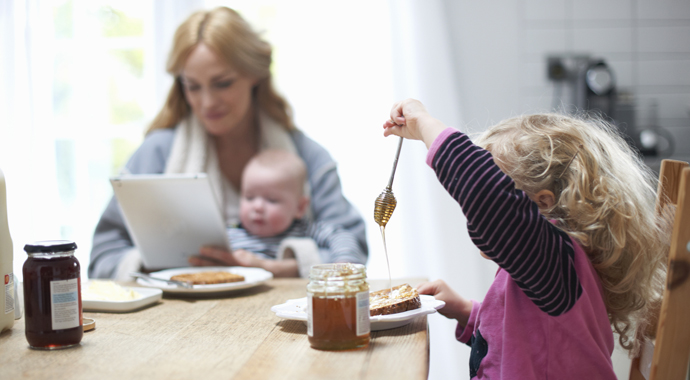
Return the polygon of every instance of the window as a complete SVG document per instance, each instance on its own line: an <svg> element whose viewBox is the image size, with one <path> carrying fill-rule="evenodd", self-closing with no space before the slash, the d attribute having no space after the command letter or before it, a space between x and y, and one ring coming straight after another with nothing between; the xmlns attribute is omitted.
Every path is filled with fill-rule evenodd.
<svg viewBox="0 0 690 380"><path fill-rule="evenodd" d="M20 225L13 229L16 274L21 275L22 245L33 240L56 239L75 240L78 245L77 256L86 272L93 230L112 193L108 178L116 174L143 139L144 132L156 109L155 80L153 28L153 1L103 1L61 0L41 2L37 9L26 8L26 31L31 37L27 39L26 63L30 70L24 82L15 82L16 88L28 83L31 88L26 100L32 115L16 127L30 131L26 141L4 145L5 157L20 156L28 151L37 151L29 165L17 171L11 161L3 163L8 183L8 198L10 217ZM10 191L12 185L20 181L33 187L33 192ZM14 11L21 14L24 9L19 8Z"/></svg>
<svg viewBox="0 0 690 380"><path fill-rule="evenodd" d="M385 184L396 145L394 141L384 141L378 128L393 101L387 2L354 1L343 4L310 0L283 1L267 0L246 1L191 0L182 2L155 0L42 0L1 2L3 21L0 25L0 111L8 115L8 124L0 124L0 166L7 177L10 223L15 255L15 272L20 275L24 256L23 245L34 240L67 239L76 241L84 279L89 261L93 231L112 193L108 178L116 174L139 145L149 124L161 107L173 79L164 70L174 30L192 11L224 5L237 9L274 47L273 71L278 89L293 106L297 125L328 150L338 163L345 194L365 218L370 217L373 201ZM361 124L339 115L345 103L356 105ZM378 229L372 223L369 238L380 246ZM385 164L372 168L379 154ZM357 146L357 155L352 154L352 146Z"/></svg>

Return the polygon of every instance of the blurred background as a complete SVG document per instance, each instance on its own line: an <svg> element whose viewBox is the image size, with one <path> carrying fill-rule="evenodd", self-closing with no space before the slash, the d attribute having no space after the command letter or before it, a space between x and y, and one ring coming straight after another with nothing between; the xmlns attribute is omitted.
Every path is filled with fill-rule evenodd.
<svg viewBox="0 0 690 380"><path fill-rule="evenodd" d="M655 171L663 157L690 160L690 2L683 0L504 0L486 3L466 0L351 0L347 2L255 0L247 1L189 0L1 0L0 9L0 166L7 180L9 226L14 245L15 273L20 276L26 242L58 238L75 240L85 279L93 230L112 193L108 178L115 175L144 138L144 132L163 101L172 80L164 69L174 30L192 11L224 5L237 9L274 47L274 73L278 89L292 103L297 126L328 149L338 163L345 194L367 221L370 252L368 276L376 279L389 276L379 230L373 219L374 200L386 186L398 141L382 137L382 126L394 101L410 97L422 100L435 118L472 135L505 118L519 114L557 110L598 112L616 123ZM425 162L426 150L421 142L404 142L393 189L399 204L386 230L392 277L443 278L465 296L481 300L492 281L497 266L481 258L469 239L461 211L440 186ZM430 315L431 379L468 378L469 348L454 340L454 324L439 315ZM627 379L629 361L619 348L613 356L618 376Z"/></svg>

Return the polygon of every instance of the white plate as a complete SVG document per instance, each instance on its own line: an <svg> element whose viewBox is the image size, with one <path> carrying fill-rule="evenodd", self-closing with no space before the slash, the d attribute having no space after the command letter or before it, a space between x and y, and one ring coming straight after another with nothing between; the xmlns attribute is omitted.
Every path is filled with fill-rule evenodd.
<svg viewBox="0 0 690 380"><path fill-rule="evenodd" d="M370 317L371 325L371 331L375 331L391 329L409 324L416 318L425 315L434 313L445 305L445 301L437 300L432 296L428 295L420 295L421 308L416 309L396 314L372 316ZM278 317L285 319L302 321L307 322L307 299L306 298L288 300L283 304L272 306L271 311L275 312Z"/></svg>
<svg viewBox="0 0 690 380"><path fill-rule="evenodd" d="M109 312L126 312L136 310L159 301L161 300L163 292L159 289L136 287L123 287L123 289L137 291L142 297L133 300L121 301L109 301L90 299L82 297L82 306L84 311Z"/></svg>
<svg viewBox="0 0 690 380"><path fill-rule="evenodd" d="M184 288L158 281L138 278L137 281L140 285L157 288L165 292L170 293L186 294L188 293L195 294L216 293L244 289L260 285L273 278L272 273L260 268L246 267L189 267L185 268L179 268L169 269L151 273L149 275L164 279L169 279L175 275L189 273L193 273L211 271L224 271L245 276L245 281L228 283L203 285L195 285L191 288Z"/></svg>

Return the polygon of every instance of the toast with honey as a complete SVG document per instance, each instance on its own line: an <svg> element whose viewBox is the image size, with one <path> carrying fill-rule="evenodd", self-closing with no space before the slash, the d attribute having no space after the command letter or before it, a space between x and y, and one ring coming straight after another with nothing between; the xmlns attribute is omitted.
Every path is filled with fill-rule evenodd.
<svg viewBox="0 0 690 380"><path fill-rule="evenodd" d="M393 314L416 309L421 308L421 302L419 294L417 290L408 284L404 284L388 289L388 288L370 293L370 316Z"/></svg>
<svg viewBox="0 0 690 380"><path fill-rule="evenodd" d="M172 280L186 282L196 285L218 284L244 281L245 280L244 276L237 274L221 271L209 271L205 272L190 273L175 275L170 278Z"/></svg>

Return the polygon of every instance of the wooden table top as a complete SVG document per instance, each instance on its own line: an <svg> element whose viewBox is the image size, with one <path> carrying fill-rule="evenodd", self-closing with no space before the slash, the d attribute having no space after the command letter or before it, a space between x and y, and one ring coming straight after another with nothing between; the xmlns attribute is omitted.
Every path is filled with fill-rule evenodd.
<svg viewBox="0 0 690 380"><path fill-rule="evenodd" d="M307 338L305 322L279 319L269 307L306 296L306 279L273 279L267 283L253 288L205 298L169 298L166 294L161 302L141 310L128 313L106 313L84 312L84 317L96 319L96 329L85 333L80 346L54 351L29 350L24 334L24 319L17 320L13 329L0 333L0 372L5 379L133 379L137 378L156 379L301 379L427 379L429 363L429 344L426 316L416 318L412 323L395 329L372 332L369 347L357 350L334 352L311 349ZM383 288L383 282L370 281L372 291ZM406 282L416 286L422 279L404 279L393 284Z"/></svg>

